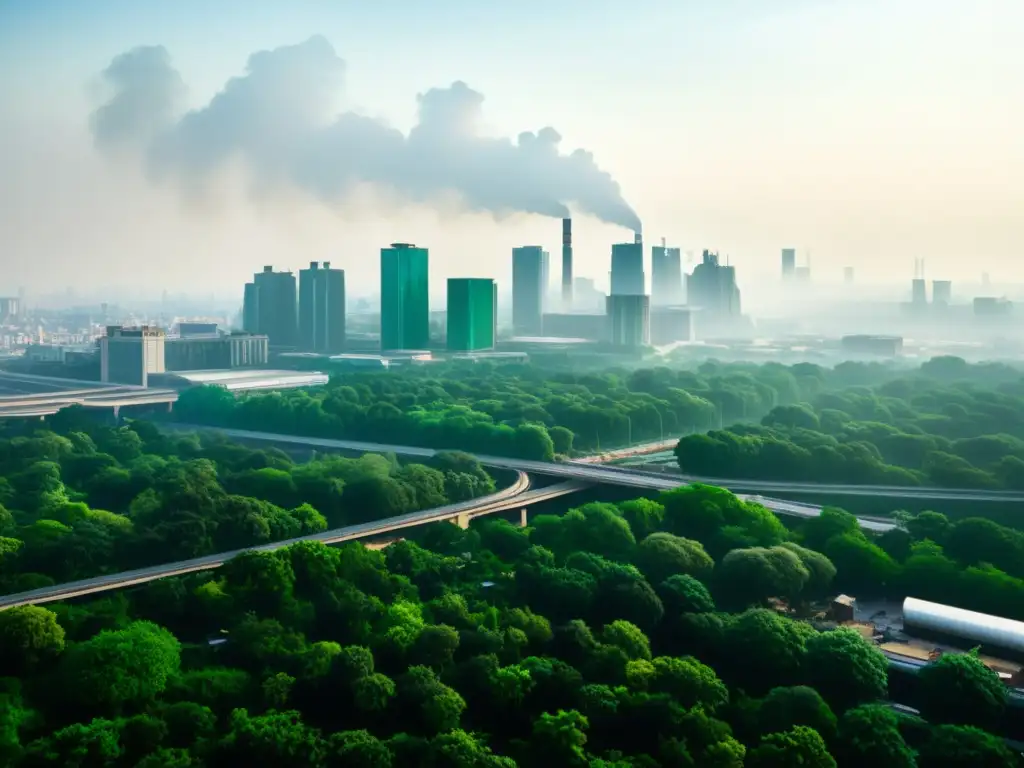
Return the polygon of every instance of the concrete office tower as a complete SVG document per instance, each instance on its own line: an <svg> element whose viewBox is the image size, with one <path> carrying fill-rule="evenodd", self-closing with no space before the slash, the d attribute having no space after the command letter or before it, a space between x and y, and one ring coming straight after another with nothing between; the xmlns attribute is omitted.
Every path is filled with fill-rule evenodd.
<svg viewBox="0 0 1024 768"><path fill-rule="evenodd" d="M650 344L650 301L647 295L630 295L614 294L607 297L607 311L610 342L616 346L637 347Z"/></svg>
<svg viewBox="0 0 1024 768"><path fill-rule="evenodd" d="M652 247L652 269L651 302L652 306L676 306L683 303L683 274L680 249L676 248L668 248L664 245Z"/></svg>
<svg viewBox="0 0 1024 768"><path fill-rule="evenodd" d="M309 351L325 353L339 353L344 351L346 327L345 275L343 270L330 268L330 262L324 262L322 266L317 262L311 262L309 268L300 270L299 283L299 337L302 348Z"/></svg>
<svg viewBox="0 0 1024 768"><path fill-rule="evenodd" d="M106 335L100 338L101 381L105 383L114 383L147 387L149 373L165 373L165 333L162 329L148 326L133 328L127 328L120 326L107 326Z"/></svg>
<svg viewBox="0 0 1024 768"><path fill-rule="evenodd" d="M244 292L242 316L242 329L249 333L258 333L259 329L259 289L255 282L245 283Z"/></svg>
<svg viewBox="0 0 1024 768"><path fill-rule="evenodd" d="M512 309L513 331L516 336L540 336L543 332L543 317L546 307L546 299L549 280L549 254L539 246L524 246L513 249L513 304Z"/></svg>
<svg viewBox="0 0 1024 768"><path fill-rule="evenodd" d="M252 283L246 284L243 311L243 324L245 331L268 336L270 345L281 347L294 347L297 343L297 301L295 276L290 272L275 272L271 266L265 266L262 272L255 274Z"/></svg>
<svg viewBox="0 0 1024 768"><path fill-rule="evenodd" d="M562 222L562 311L571 311L573 304L573 260L572 237L572 220L565 217Z"/></svg>
<svg viewBox="0 0 1024 768"><path fill-rule="evenodd" d="M496 338L496 322L497 286L491 278L449 278L447 282L447 349L454 351L472 351L493 349Z"/></svg>
<svg viewBox="0 0 1024 768"><path fill-rule="evenodd" d="M643 266L643 247L642 242L629 243L616 244L612 245L611 271L611 287L610 294L615 295L645 295L645 276Z"/></svg>
<svg viewBox="0 0 1024 768"><path fill-rule="evenodd" d="M793 277L796 270L796 250L793 248L784 248L781 252L781 266L783 279L787 279Z"/></svg>
<svg viewBox="0 0 1024 768"><path fill-rule="evenodd" d="M736 284L735 266L721 265L718 254L705 250L700 264L695 267L688 281L688 305L703 310L702 319L705 315L710 319L738 318L741 314L740 292Z"/></svg>
<svg viewBox="0 0 1024 768"><path fill-rule="evenodd" d="M390 247L381 249L381 351L396 350L421 350L429 348L430 344L428 267L429 263L428 250L405 243L393 243Z"/></svg>
<svg viewBox="0 0 1024 768"><path fill-rule="evenodd" d="M925 278L915 278L912 280L911 291L911 303L915 305L923 305L927 303L927 291Z"/></svg>
<svg viewBox="0 0 1024 768"><path fill-rule="evenodd" d="M947 305L951 304L951 281L947 280L932 280L932 303L940 305Z"/></svg>

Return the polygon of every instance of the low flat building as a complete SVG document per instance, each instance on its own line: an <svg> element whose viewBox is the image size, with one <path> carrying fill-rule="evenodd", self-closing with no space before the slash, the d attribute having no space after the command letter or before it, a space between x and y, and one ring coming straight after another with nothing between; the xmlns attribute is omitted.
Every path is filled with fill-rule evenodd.
<svg viewBox="0 0 1024 768"><path fill-rule="evenodd" d="M267 336L239 333L221 336L189 336L165 339L165 364L168 371L196 371L266 366L269 358L269 340Z"/></svg>
<svg viewBox="0 0 1024 768"><path fill-rule="evenodd" d="M149 374L159 374L165 371L165 348L166 336L163 329L150 326L130 328L119 326L108 326L106 335L100 338L101 372L101 382L123 384L147 387Z"/></svg>
<svg viewBox="0 0 1024 768"><path fill-rule="evenodd" d="M841 338L840 345L844 352L861 355L888 357L895 357L901 355L903 348L903 338L898 336L866 335L849 335Z"/></svg>
<svg viewBox="0 0 1024 768"><path fill-rule="evenodd" d="M547 313L542 316L543 336L552 338L573 339L584 339L596 342L606 342L609 337L609 325L607 313L583 312L573 312L571 313Z"/></svg>
<svg viewBox="0 0 1024 768"><path fill-rule="evenodd" d="M682 342L691 342L695 340L694 321L695 312L686 306L655 306L650 308L650 343L659 346Z"/></svg>

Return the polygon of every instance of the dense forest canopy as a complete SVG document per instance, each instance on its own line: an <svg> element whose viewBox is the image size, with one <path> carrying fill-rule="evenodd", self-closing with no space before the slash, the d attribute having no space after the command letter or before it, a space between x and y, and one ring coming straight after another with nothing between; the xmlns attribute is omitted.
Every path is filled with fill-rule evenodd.
<svg viewBox="0 0 1024 768"><path fill-rule="evenodd" d="M148 422L134 421L118 428L101 424L76 409L69 409L50 419L47 430L22 420L10 422L0 442L0 589L9 594L55 583L238 549L463 501L496 491L495 480L471 457L458 453L440 453L426 464L401 464L393 457L369 454L354 458L325 455L300 464L278 449L254 450L213 435L164 435Z"/></svg>
<svg viewBox="0 0 1024 768"><path fill-rule="evenodd" d="M972 366L958 366L948 359L937 358L923 365L918 373L873 386L852 387L835 391L823 391L803 403L777 405L756 424L738 424L727 429L682 437L675 451L682 471L708 477L762 478L844 484L931 485L961 488L1024 490L1024 375L980 377Z"/></svg>
<svg viewBox="0 0 1024 768"><path fill-rule="evenodd" d="M971 552L945 553L928 537L949 525L938 515L917 517L901 539L872 540L838 510L790 532L766 510L718 488L695 486L618 504L592 503L558 516L542 514L525 530L499 519L476 520L468 531L442 522L377 552L353 542L334 549L312 542L237 557L215 572L168 579L92 601L0 611L0 762L16 766L268 766L466 767L565 766L648 768L687 766L964 768L1014 766L1016 759L996 734L1007 725L1007 694L997 676L974 655L947 656L918 675L909 703L922 711L912 718L887 706L887 660L870 641L847 629L818 628L765 608L772 596L800 605L850 587L877 594L899 592L909 572L923 578L926 568L914 558L947 558L948 569L966 579L973 566Z"/></svg>

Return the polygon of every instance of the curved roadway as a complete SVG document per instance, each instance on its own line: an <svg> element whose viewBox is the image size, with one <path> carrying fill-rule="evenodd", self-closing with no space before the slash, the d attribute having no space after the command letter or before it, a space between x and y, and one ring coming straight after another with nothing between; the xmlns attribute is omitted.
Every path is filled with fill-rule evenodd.
<svg viewBox="0 0 1024 768"><path fill-rule="evenodd" d="M580 483L565 483L531 491L529 477L521 471L511 486L491 495L438 508L414 512L382 520L354 525L296 538L170 563L56 585L0 597L0 610L20 605L43 603L126 587L162 578L217 568L238 554L249 551L270 551L303 541L316 541L333 544L383 535L407 528L433 522L457 519L461 516L474 517L522 507L575 492L581 488Z"/></svg>
<svg viewBox="0 0 1024 768"><path fill-rule="evenodd" d="M641 488L666 489L697 482L736 490L760 490L793 493L833 493L839 495L860 495L904 498L982 501L1009 501L1024 502L1024 493L1009 491L996 491L926 487L863 485L836 485L687 476L571 462L560 463L481 455L474 455L485 466L525 471L529 473ZM358 452L391 453L403 456L429 458L440 451L428 448L311 437L184 424L166 423L158 425L167 430L192 432L201 431L216 432L235 439Z"/></svg>

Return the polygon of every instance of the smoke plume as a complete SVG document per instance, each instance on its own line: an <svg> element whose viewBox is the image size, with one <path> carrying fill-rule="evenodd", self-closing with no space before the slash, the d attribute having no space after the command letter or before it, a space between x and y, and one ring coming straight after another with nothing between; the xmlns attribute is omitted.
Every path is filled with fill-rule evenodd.
<svg viewBox="0 0 1024 768"><path fill-rule="evenodd" d="M378 120L340 110L346 65L326 39L316 36L300 44L252 54L244 75L231 79L205 107L181 114L184 84L163 47L140 47L116 57L103 73L114 95L91 116L95 144L104 151L142 150L149 173L158 181L173 181L190 190L229 160L242 159L261 185L292 184L328 202L343 200L361 182L383 186L412 202L429 203L445 193L457 193L469 209L495 213L525 212L554 217L567 217L569 204L606 222L638 230L639 219L623 198L618 184L584 150L560 153L561 136L552 127L520 134L516 141L482 136L479 127L484 96L459 80L446 88L434 88L418 96L418 122L407 136Z"/></svg>

